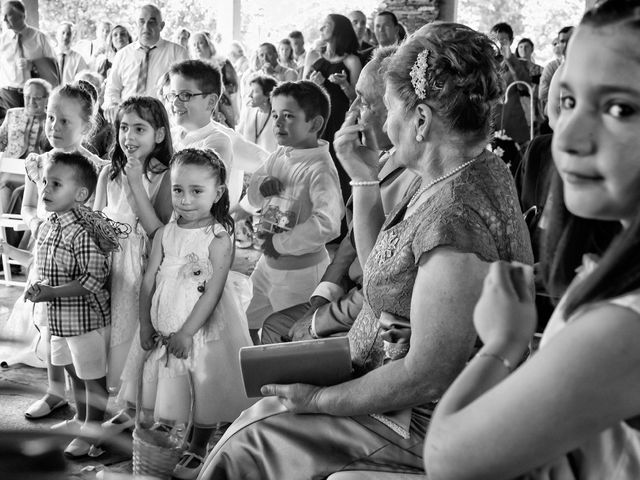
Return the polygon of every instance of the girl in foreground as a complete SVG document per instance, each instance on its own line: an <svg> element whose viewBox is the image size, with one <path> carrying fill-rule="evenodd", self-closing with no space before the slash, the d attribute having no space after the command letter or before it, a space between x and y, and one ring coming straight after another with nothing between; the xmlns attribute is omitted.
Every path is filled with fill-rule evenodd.
<svg viewBox="0 0 640 480"><path fill-rule="evenodd" d="M473 318L484 347L447 391L433 416L424 451L425 465L430 480L451 479L623 479L640 478L640 431L633 428L632 418L640 416L640 351L637 340L640 336L640 118L640 57L633 53L640 37L640 0L608 0L586 13L570 45L561 80L561 110L553 140L553 156L564 187L555 194L550 226L554 227L555 214L564 208L581 219L619 221L624 229L597 264L588 259L560 302L545 331L540 351L515 372L511 370L522 356L535 329L535 309L522 269L503 263L493 263ZM563 242L546 244L556 261L569 259L571 227L576 221L548 229L557 239L561 227Z"/></svg>

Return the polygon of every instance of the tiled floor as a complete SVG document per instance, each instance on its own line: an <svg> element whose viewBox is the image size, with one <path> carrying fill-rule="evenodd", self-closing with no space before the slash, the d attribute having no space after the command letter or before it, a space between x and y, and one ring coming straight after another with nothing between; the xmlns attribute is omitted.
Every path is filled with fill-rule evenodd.
<svg viewBox="0 0 640 480"><path fill-rule="evenodd" d="M53 424L73 416L74 411L71 405L60 409L46 419L30 421L24 417L24 412L31 403L42 395L47 385L46 373L44 369L16 365L9 368L0 368L0 479L5 480L44 479L48 480L63 479L95 479L97 472L106 469L105 479L128 478L131 468L129 439L123 435L119 444L109 445L105 454L95 459L87 457L80 461L65 461L60 453L70 439L58 436L52 437L49 427ZM0 362L5 361L19 351L23 351L28 346L8 339L6 324L16 299L21 295L22 290L16 287L0 286ZM251 249L245 250L237 249L234 264L232 269L247 274L251 272L260 253ZM25 451L33 452L38 451L50 453L40 455L37 461L23 455ZM34 466L50 465L39 472L28 473ZM27 458L26 462L21 464L15 463L20 459Z"/></svg>

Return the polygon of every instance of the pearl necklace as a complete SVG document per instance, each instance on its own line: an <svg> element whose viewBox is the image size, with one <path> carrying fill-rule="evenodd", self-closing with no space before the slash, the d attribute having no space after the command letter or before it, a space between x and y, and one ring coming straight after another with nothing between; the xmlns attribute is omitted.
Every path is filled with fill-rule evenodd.
<svg viewBox="0 0 640 480"><path fill-rule="evenodd" d="M407 208L411 208L422 194L435 185L443 181L452 176L471 165L480 157L475 157L439 177L433 180L428 184L426 186L422 187L416 191L407 204Z"/></svg>

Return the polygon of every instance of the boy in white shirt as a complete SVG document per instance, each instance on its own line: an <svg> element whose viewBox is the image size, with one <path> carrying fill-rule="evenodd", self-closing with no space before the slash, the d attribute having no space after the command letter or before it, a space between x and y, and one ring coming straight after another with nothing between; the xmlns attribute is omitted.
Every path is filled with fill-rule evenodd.
<svg viewBox="0 0 640 480"><path fill-rule="evenodd" d="M247 311L250 331L255 343L259 343L258 332L267 316L274 312L308 300L330 262L325 244L340 235L340 224L344 211L338 175L329 152L328 142L318 139L325 128L330 109L329 98L325 90L310 81L284 82L272 91L272 104L273 126L279 147L253 175L247 193L248 199L253 207L263 209L258 234L262 239L263 256L259 260L251 277L253 284L253 297Z"/></svg>
<svg viewBox="0 0 640 480"><path fill-rule="evenodd" d="M165 94L165 103L169 108L169 112L176 127L172 132L173 145L176 152L186 148L211 149L217 153L225 165L229 173L228 180L230 198L232 205L238 202L242 187L243 172L233 166L234 157L231 138L220 128L220 124L212 120L212 113L216 108L222 92L222 76L220 71L214 64L197 60L188 60L172 65L169 71L169 87Z"/></svg>

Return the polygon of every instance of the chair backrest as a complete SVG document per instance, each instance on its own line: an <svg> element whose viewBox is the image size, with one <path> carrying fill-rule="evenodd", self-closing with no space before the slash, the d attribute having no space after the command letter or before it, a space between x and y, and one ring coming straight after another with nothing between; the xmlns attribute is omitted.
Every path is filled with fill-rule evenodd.
<svg viewBox="0 0 640 480"><path fill-rule="evenodd" d="M0 156L0 173L7 173L21 175L25 175L25 160L17 158L11 158Z"/></svg>

